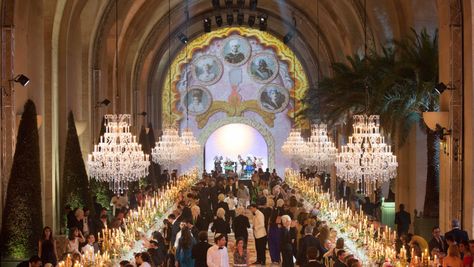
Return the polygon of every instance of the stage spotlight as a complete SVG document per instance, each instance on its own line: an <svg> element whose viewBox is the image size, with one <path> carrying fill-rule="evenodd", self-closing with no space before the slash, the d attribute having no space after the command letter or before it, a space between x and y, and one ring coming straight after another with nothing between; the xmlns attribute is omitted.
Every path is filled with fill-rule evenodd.
<svg viewBox="0 0 474 267"><path fill-rule="evenodd" d="M15 82L19 83L23 86L26 86L30 81L30 79L26 76L22 74L18 75L12 80Z"/></svg>
<svg viewBox="0 0 474 267"><path fill-rule="evenodd" d="M220 0L212 0L212 6L216 9L220 9Z"/></svg>
<svg viewBox="0 0 474 267"><path fill-rule="evenodd" d="M268 19L267 15L261 15L259 21L259 29L262 31L266 31L267 27L267 19Z"/></svg>
<svg viewBox="0 0 474 267"><path fill-rule="evenodd" d="M257 7L257 0L250 0L249 5L250 10L251 10L255 11Z"/></svg>
<svg viewBox="0 0 474 267"><path fill-rule="evenodd" d="M178 37L178 38L183 44L187 44L188 40L188 38L185 34L181 33L179 33L177 37Z"/></svg>
<svg viewBox="0 0 474 267"><path fill-rule="evenodd" d="M211 19L209 18L205 18L203 21L204 28L204 32L208 33L211 32Z"/></svg>
<svg viewBox="0 0 474 267"><path fill-rule="evenodd" d="M223 20L221 15L216 15L215 17L216 23L218 27L221 27L223 23Z"/></svg>
<svg viewBox="0 0 474 267"><path fill-rule="evenodd" d="M249 27L253 27L255 23L256 17L254 15L250 15L248 18L248 23Z"/></svg>
<svg viewBox="0 0 474 267"><path fill-rule="evenodd" d="M107 99L104 99L104 100L97 103L98 105L98 107L107 106L111 103L111 101Z"/></svg>
<svg viewBox="0 0 474 267"><path fill-rule="evenodd" d="M238 13L237 17L237 21L238 25L242 25L244 21L244 14L242 13Z"/></svg>
<svg viewBox="0 0 474 267"><path fill-rule="evenodd" d="M233 0L225 0L225 4L226 8L230 9L231 8L233 7Z"/></svg>
<svg viewBox="0 0 474 267"><path fill-rule="evenodd" d="M234 17L233 14L229 13L228 15L227 13L227 22L230 27L232 25L234 21Z"/></svg>
<svg viewBox="0 0 474 267"><path fill-rule="evenodd" d="M289 32L284 36L283 40L284 44L288 44L294 36L294 32L293 30Z"/></svg>
<svg viewBox="0 0 474 267"><path fill-rule="evenodd" d="M245 5L245 0L237 0L237 6L239 9L243 9Z"/></svg>

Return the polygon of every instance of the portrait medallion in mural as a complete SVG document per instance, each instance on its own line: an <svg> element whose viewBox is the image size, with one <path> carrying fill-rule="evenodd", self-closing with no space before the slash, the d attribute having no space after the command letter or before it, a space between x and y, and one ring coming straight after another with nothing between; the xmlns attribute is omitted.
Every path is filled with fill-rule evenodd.
<svg viewBox="0 0 474 267"><path fill-rule="evenodd" d="M255 81L259 83L267 83L272 81L278 75L279 71L279 65L277 59L273 54L267 53L259 53L253 57L248 65L248 72L250 77Z"/></svg>
<svg viewBox="0 0 474 267"><path fill-rule="evenodd" d="M283 87L276 84L267 84L260 89L258 95L258 102L261 108L265 111L272 113L278 113L284 110L287 106L289 102L289 94L288 90Z"/></svg>
<svg viewBox="0 0 474 267"><path fill-rule="evenodd" d="M221 78L223 71L223 66L220 60L216 56L210 55L204 55L195 59L192 63L192 72L193 78L201 84L206 85L211 85L216 83Z"/></svg>
<svg viewBox="0 0 474 267"><path fill-rule="evenodd" d="M246 63L251 55L251 46L248 41L249 40L237 35L233 35L225 39L224 44L222 48L222 56L227 64L234 66L240 66Z"/></svg>
<svg viewBox="0 0 474 267"><path fill-rule="evenodd" d="M183 105L187 107L189 114L194 115L198 115L203 113L207 111L211 105L212 101L212 96L210 92L206 88L199 86L192 86L188 92L185 96L183 100Z"/></svg>

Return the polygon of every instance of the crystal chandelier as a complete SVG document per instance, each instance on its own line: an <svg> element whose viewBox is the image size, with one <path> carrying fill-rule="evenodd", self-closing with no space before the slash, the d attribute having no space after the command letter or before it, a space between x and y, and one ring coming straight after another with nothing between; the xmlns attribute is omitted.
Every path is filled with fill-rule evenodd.
<svg viewBox="0 0 474 267"><path fill-rule="evenodd" d="M192 131L188 128L186 128L182 133L181 137L183 146L183 151L186 156L190 157L194 156L200 152L201 146L200 144L194 136Z"/></svg>
<svg viewBox="0 0 474 267"><path fill-rule="evenodd" d="M306 144L299 130L295 128L292 128L287 139L282 146L281 151L287 156L293 159L299 159L303 157L306 151Z"/></svg>
<svg viewBox="0 0 474 267"><path fill-rule="evenodd" d="M347 145L342 146L340 153L337 154L336 159L337 176L350 183L358 183L365 194L369 194L382 183L388 181L396 176L398 164L396 157L391 150L391 146L386 144L384 137L380 134L379 115L354 115L353 135L349 137Z"/></svg>
<svg viewBox="0 0 474 267"><path fill-rule="evenodd" d="M184 146L181 138L178 133L177 129L173 127L168 127L163 130L163 134L156 143L156 146L152 150L152 159L155 163L159 163L161 165L171 167L176 164L179 164L184 155Z"/></svg>
<svg viewBox="0 0 474 267"><path fill-rule="evenodd" d="M337 150L333 142L329 139L327 131L327 124L316 124L312 126L311 135L306 144L306 150L304 154L304 159L309 166L316 167L317 173L329 172L329 169L335 161L336 157Z"/></svg>
<svg viewBox="0 0 474 267"><path fill-rule="evenodd" d="M105 114L106 126L106 130L103 136L101 136L99 144L95 145L92 154L88 154L88 164L89 176L99 181L109 183L109 188L115 193L121 193L128 188L128 182L136 181L148 175L148 168L150 164L149 157L142 150L141 145L137 144L136 136L132 136L130 131L131 121L131 114Z"/></svg>

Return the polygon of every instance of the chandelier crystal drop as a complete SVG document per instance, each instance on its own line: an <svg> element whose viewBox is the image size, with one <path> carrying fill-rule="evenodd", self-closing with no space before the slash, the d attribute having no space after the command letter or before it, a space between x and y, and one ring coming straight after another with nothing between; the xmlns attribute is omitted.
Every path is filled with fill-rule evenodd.
<svg viewBox="0 0 474 267"><path fill-rule="evenodd" d="M171 167L177 164L183 159L185 151L184 150L184 145L182 140L178 133L177 129L173 127L168 127L163 130L163 134L156 143L156 146L152 150L152 159L154 162L164 166Z"/></svg>
<svg viewBox="0 0 474 267"><path fill-rule="evenodd" d="M312 126L311 135L306 144L306 150L304 154L304 159L307 165L315 167L318 173L329 172L332 165L335 162L337 150L334 144L328 136L326 124L316 124Z"/></svg>
<svg viewBox="0 0 474 267"><path fill-rule="evenodd" d="M201 148L201 146L197 139L195 138L191 129L187 128L182 132L182 133L181 137L183 146L184 146L184 154L188 156L194 156L198 154Z"/></svg>
<svg viewBox="0 0 474 267"><path fill-rule="evenodd" d="M355 115L353 118L354 122L353 127L353 135L349 137L347 144L341 147L341 151L337 155L335 164L337 169L337 176L350 183L358 183L362 188L365 194L370 194L382 183L388 181L397 175L397 169L398 165L396 157L391 150L391 146L385 143L385 139L380 133L379 115Z"/></svg>
<svg viewBox="0 0 474 267"><path fill-rule="evenodd" d="M287 156L294 159L302 158L304 156L306 149L306 144L301 134L300 130L296 129L297 128L292 128L287 139L282 146L281 151Z"/></svg>
<svg viewBox="0 0 474 267"><path fill-rule="evenodd" d="M148 175L148 168L150 164L149 156L142 151L141 145L137 143L137 138L131 134L130 130L131 122L131 114L105 114L106 126L104 135L100 137L100 143L94 146L94 151L88 155L88 160L87 164L89 172L89 176L99 181L109 183L109 188L115 193L121 193L128 188L128 182L136 181Z"/></svg>

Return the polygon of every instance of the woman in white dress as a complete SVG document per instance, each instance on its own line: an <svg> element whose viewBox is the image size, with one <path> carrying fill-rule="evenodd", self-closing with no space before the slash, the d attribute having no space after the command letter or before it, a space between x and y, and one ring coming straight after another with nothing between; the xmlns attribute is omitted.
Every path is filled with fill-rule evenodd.
<svg viewBox="0 0 474 267"><path fill-rule="evenodd" d="M69 235L66 246L66 253L71 254L76 254L76 253L80 254L79 249L79 247L80 243L84 243L85 241L85 239L82 234L80 230L76 227L72 227L69 233Z"/></svg>

